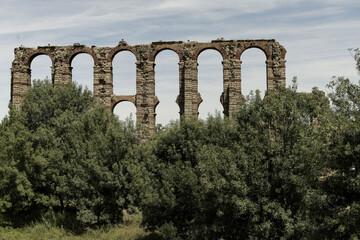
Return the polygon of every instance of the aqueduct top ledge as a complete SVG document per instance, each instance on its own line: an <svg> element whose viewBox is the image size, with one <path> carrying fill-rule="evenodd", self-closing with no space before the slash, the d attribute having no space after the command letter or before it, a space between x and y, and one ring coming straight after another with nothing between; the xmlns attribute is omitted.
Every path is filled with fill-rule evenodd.
<svg viewBox="0 0 360 240"><path fill-rule="evenodd" d="M111 62L116 54L122 51L129 51L133 53L138 61L145 59L152 61L154 61L158 53L164 50L172 50L179 56L179 60L190 59L196 60L201 52L208 49L213 49L217 51L222 55L223 59L237 58L240 59L242 53L249 48L257 48L262 50L266 56L267 61L277 57L283 59L285 59L286 49L273 39L239 40L230 40L218 39L207 43L201 43L194 41L182 42L184 41L159 41L141 45L129 45L124 41L120 41L118 45L114 47L102 47L92 46L90 47L77 43L67 46L40 46L36 48L32 48L20 47L15 49L15 61L30 67L32 60L39 55L48 55L54 65L60 62L70 64L72 60L77 54L84 53L91 55L94 60L94 64L97 65L100 59Z"/></svg>

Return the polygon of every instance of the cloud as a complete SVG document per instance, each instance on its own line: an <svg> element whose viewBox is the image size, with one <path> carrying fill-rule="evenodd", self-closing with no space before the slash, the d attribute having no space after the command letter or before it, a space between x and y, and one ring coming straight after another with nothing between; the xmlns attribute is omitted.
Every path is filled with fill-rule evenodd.
<svg viewBox="0 0 360 240"><path fill-rule="evenodd" d="M184 10L189 11L187 10L199 12L216 11L220 9L226 9L238 12L238 14L245 13L249 13L262 12L266 10L272 9L276 7L280 4L293 4L300 1L298 0L291 0L287 1L281 0L271 0L267 1L257 0L243 0L245 1L232 0L224 1L220 3L218 0L196 0L198 1L190 0L166 0L161 3L153 7L152 9L166 11L175 9L180 11Z"/></svg>
<svg viewBox="0 0 360 240"><path fill-rule="evenodd" d="M232 0L226 1L221 4L217 1L212 0L206 1L180 0L147 1L143 0L125 1L74 1L76 2L62 1L61 3L47 2L39 0L34 0L30 2L24 2L20 5L8 1L1 10L0 25L0 34L5 34L21 32L74 28L85 26L98 26L104 24L118 22L126 22L144 19L152 19L170 16L177 16L185 18L194 19L204 18L209 19L219 19L228 17L231 15L237 15L245 13L257 13L274 8L279 4L284 4L285 0L276 0L263 2L262 0L256 0L238 1ZM300 2L297 0L287 1L287 5L293 3ZM10 16L14 13L19 13L16 18Z"/></svg>
<svg viewBox="0 0 360 240"><path fill-rule="evenodd" d="M16 0L2 0L0 11L0 77L0 115L7 113L7 106L10 95L10 67L14 56L13 49L21 44L32 48L41 45L67 45L77 42L89 45L106 46L115 46L122 37L130 44L144 44L159 40L193 40L201 42L208 42L219 37L231 39L276 38L287 50L287 71L288 83L293 76L299 76L299 86L309 91L314 84L323 86L334 74L357 78L353 60L346 49L352 47L359 47L359 35L358 28L360 20L357 16L360 5L359 0L230 0L221 2L217 0L83 0L70 1L68 0L58 1L34 0L30 1ZM217 62L217 58L199 59L209 64ZM213 72L209 68L206 73L206 78L212 76Z"/></svg>

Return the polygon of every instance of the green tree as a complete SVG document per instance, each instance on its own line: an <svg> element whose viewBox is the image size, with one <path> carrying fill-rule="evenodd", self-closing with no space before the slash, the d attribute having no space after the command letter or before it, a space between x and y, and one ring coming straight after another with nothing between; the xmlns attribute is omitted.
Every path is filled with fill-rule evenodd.
<svg viewBox="0 0 360 240"><path fill-rule="evenodd" d="M322 221L314 216L310 209L317 211L326 206L326 197L319 185L320 177L325 167L323 159L327 144L321 135L323 131L322 124L329 109L329 104L323 93L315 89L311 94L298 94L294 84L291 88L270 92L263 101L258 93L248 98L234 121L211 116L206 122L185 120L168 130L159 134L151 146L153 157L152 161L155 167L148 168L153 175L152 184L156 189L143 203L144 223L152 229L158 229L165 238L194 239L246 239L250 238L263 239L316 237L320 230L317 225Z"/></svg>
<svg viewBox="0 0 360 240"><path fill-rule="evenodd" d="M35 201L40 202L43 197L35 193L25 171L32 156L32 147L29 141L31 135L27 128L20 122L16 120L18 117L17 112L11 111L11 117L7 117L3 119L0 125L0 224L10 225L13 219L26 220L28 215L22 216L18 214L30 209Z"/></svg>
<svg viewBox="0 0 360 240"><path fill-rule="evenodd" d="M329 97L331 101L333 113L328 125L329 146L328 165L329 171L323 181L323 188L326 192L328 197L330 208L324 213L324 233L327 233L328 238L347 239L355 239L360 237L360 166L360 85L352 83L349 79L339 77L332 80L328 85L329 93Z"/></svg>
<svg viewBox="0 0 360 240"><path fill-rule="evenodd" d="M360 73L360 49L358 48L355 49L351 48L349 50L350 53L353 57L356 62L356 67L358 71L359 75Z"/></svg>
<svg viewBox="0 0 360 240"><path fill-rule="evenodd" d="M3 176L0 188L6 194L0 199L2 214L13 223L19 223L15 216L29 216L26 222L40 218L44 214L58 214L61 224L79 224L83 226L91 226L95 224L114 223L122 222L122 210L134 205L136 197L130 195L129 182L131 175L128 170L133 163L125 157L137 142L134 124L121 122L107 109L102 106L95 106L95 102L90 92L79 87L73 83L54 88L49 81L35 81L32 87L27 93L20 111L11 111L10 116L2 125L3 132L0 143L4 145L4 150L0 154L2 167L0 172Z"/></svg>

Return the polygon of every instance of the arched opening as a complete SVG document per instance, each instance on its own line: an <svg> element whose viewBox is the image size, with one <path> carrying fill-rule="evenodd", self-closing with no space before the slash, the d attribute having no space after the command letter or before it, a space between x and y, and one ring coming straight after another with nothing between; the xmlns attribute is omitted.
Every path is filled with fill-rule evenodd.
<svg viewBox="0 0 360 240"><path fill-rule="evenodd" d="M180 115L179 114L180 110L179 106L176 102L177 97L179 94L179 59L178 54L171 50L163 50L156 56L155 61L156 64L155 69L155 93L158 98L159 102L156 108L156 124L166 125L172 120L178 120Z"/></svg>
<svg viewBox="0 0 360 240"><path fill-rule="evenodd" d="M223 91L223 77L222 56L217 50L209 49L202 52L198 57L198 90L203 100L199 107L199 118L203 119L207 118L209 114L213 115L219 111L222 117L224 109L220 101L220 98Z"/></svg>
<svg viewBox="0 0 360 240"><path fill-rule="evenodd" d="M34 58L31 62L30 64L31 74L31 82L38 79L41 80L49 79L47 80L52 81L52 69L51 71L52 63L51 59L48 55L42 54L44 55L39 55Z"/></svg>
<svg viewBox="0 0 360 240"><path fill-rule="evenodd" d="M136 109L135 105L131 102L127 101L123 101L116 104L116 105L113 110L113 114L117 116L120 120L124 121L127 120L136 121Z"/></svg>
<svg viewBox="0 0 360 240"><path fill-rule="evenodd" d="M265 53L261 50L257 48L251 48L244 51L241 56L241 62L242 60L241 69L241 88L243 96L245 97L249 95L251 91L260 90L260 94L263 99L267 88L266 75L266 57Z"/></svg>
<svg viewBox="0 0 360 240"><path fill-rule="evenodd" d="M86 53L80 53L74 57L71 63L72 71L72 81L75 82L83 87L83 89L87 88L89 90L93 93L93 88L94 84L93 80L94 62L92 56Z"/></svg>
<svg viewBox="0 0 360 240"><path fill-rule="evenodd" d="M136 95L136 57L132 52L128 51L122 51L117 53L113 59L112 63L113 79L113 93L116 95Z"/></svg>

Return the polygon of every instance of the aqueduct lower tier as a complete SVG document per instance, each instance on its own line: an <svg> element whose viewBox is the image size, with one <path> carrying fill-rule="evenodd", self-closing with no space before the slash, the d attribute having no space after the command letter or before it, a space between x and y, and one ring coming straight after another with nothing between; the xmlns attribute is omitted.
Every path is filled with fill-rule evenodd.
<svg viewBox="0 0 360 240"><path fill-rule="evenodd" d="M247 48L259 48L266 54L266 61L267 89L271 90L278 86L285 85L285 57L286 51L276 40L228 40L218 39L209 43L187 42L168 42L162 41L149 44L130 46L123 40L115 47L90 47L78 44L70 46L44 46L36 48L30 48L20 47L15 49L15 58L12 64L11 73L11 103L19 107L27 90L31 85L31 71L30 66L33 59L39 55L48 55L52 62L52 81L54 86L72 81L72 69L71 64L72 60L77 54L84 53L90 54L94 61L93 85L94 95L101 103L112 110L116 104L122 101L131 101L136 107L136 113L137 123L141 129L147 129L151 132L155 131L156 115L155 109L159 101L155 94L154 61L157 54L163 50L171 50L177 53L179 60L179 94L176 101L180 109L180 115L187 117L198 115L198 108L202 100L198 90L197 70L198 66L197 59L199 54L206 49L215 49L223 56L223 90L220 100L224 108L224 115L229 116L239 108L243 98L241 92L241 55ZM121 51L130 51L136 56L136 95L113 95L113 84L112 61L115 55Z"/></svg>

